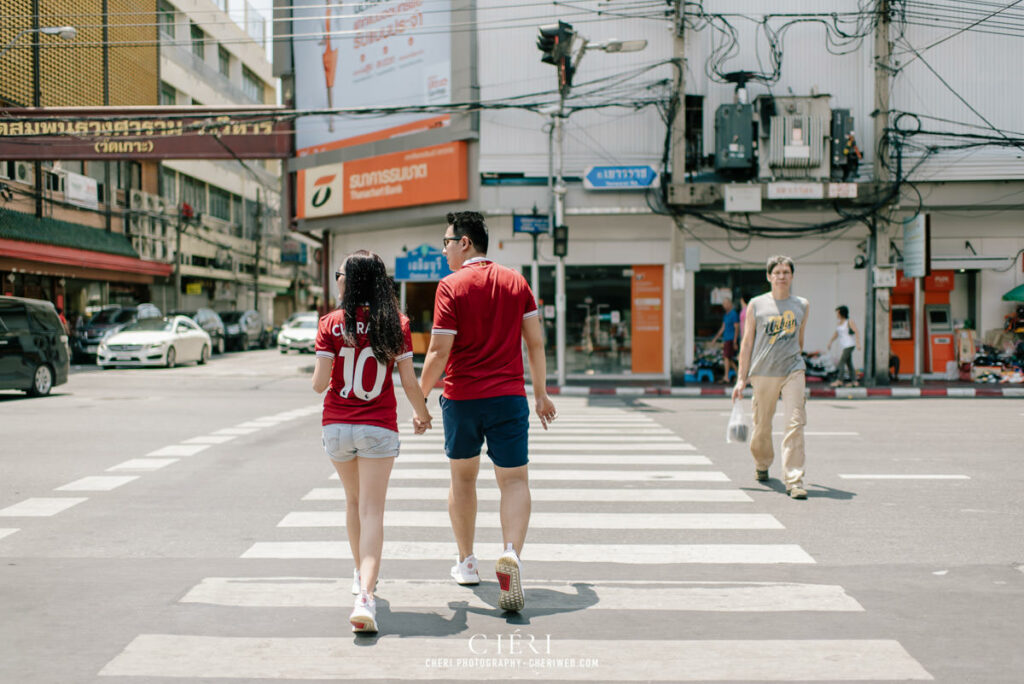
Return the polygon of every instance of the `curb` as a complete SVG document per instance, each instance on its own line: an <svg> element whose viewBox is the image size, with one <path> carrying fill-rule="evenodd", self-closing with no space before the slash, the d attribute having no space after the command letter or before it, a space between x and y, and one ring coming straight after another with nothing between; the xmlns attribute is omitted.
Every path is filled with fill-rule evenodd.
<svg viewBox="0 0 1024 684"><path fill-rule="evenodd" d="M893 399L914 398L1024 398L1024 387L982 387L907 387L807 388L806 395L811 398L851 400L889 398ZM731 388L720 387L609 387L548 386L548 395L583 396L637 396L686 397L731 397ZM746 387L744 397L752 397L752 390Z"/></svg>

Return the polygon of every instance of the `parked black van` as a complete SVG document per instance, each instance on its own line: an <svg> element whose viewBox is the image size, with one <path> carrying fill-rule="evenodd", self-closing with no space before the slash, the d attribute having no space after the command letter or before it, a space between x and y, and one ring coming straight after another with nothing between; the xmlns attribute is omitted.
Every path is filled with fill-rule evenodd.
<svg viewBox="0 0 1024 684"><path fill-rule="evenodd" d="M0 296L0 389L20 389L32 396L48 395L53 387L67 382L70 363L70 351L66 332L53 304L47 301L14 297Z"/></svg>

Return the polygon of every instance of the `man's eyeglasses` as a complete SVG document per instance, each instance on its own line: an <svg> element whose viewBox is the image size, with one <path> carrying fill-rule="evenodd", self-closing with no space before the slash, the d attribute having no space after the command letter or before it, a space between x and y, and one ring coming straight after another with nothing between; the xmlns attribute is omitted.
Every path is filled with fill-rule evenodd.
<svg viewBox="0 0 1024 684"><path fill-rule="evenodd" d="M454 241L458 241L462 238L460 237L449 237L445 236L447 237L443 237L443 246L446 247L449 242Z"/></svg>
<svg viewBox="0 0 1024 684"><path fill-rule="evenodd" d="M335 279L337 279L344 276L346 272L342 271L337 271L334 273Z"/></svg>

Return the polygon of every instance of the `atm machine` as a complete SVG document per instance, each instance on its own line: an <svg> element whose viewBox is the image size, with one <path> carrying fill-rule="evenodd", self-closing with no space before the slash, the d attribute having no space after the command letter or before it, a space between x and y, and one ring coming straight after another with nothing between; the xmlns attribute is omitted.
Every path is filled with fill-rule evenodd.
<svg viewBox="0 0 1024 684"><path fill-rule="evenodd" d="M947 362L956 362L956 356L950 306L946 304L930 304L925 306L925 314L927 354L928 363L926 372L935 373L946 373Z"/></svg>

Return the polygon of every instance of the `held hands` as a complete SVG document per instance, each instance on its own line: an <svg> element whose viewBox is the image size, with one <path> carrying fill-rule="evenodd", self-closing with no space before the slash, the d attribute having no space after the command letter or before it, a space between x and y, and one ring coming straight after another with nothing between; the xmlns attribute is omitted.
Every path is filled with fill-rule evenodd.
<svg viewBox="0 0 1024 684"><path fill-rule="evenodd" d="M540 419L543 429L548 430L548 424L555 420L558 416L556 408L550 398L546 395L536 399L536 413Z"/></svg>
<svg viewBox="0 0 1024 684"><path fill-rule="evenodd" d="M422 434L426 432L426 430L431 428L432 416L428 413L426 413L421 416L414 416L413 418L414 434Z"/></svg>
<svg viewBox="0 0 1024 684"><path fill-rule="evenodd" d="M738 400L742 398L743 390L746 386L746 382L737 381L735 385L732 390L732 402L734 403Z"/></svg>

